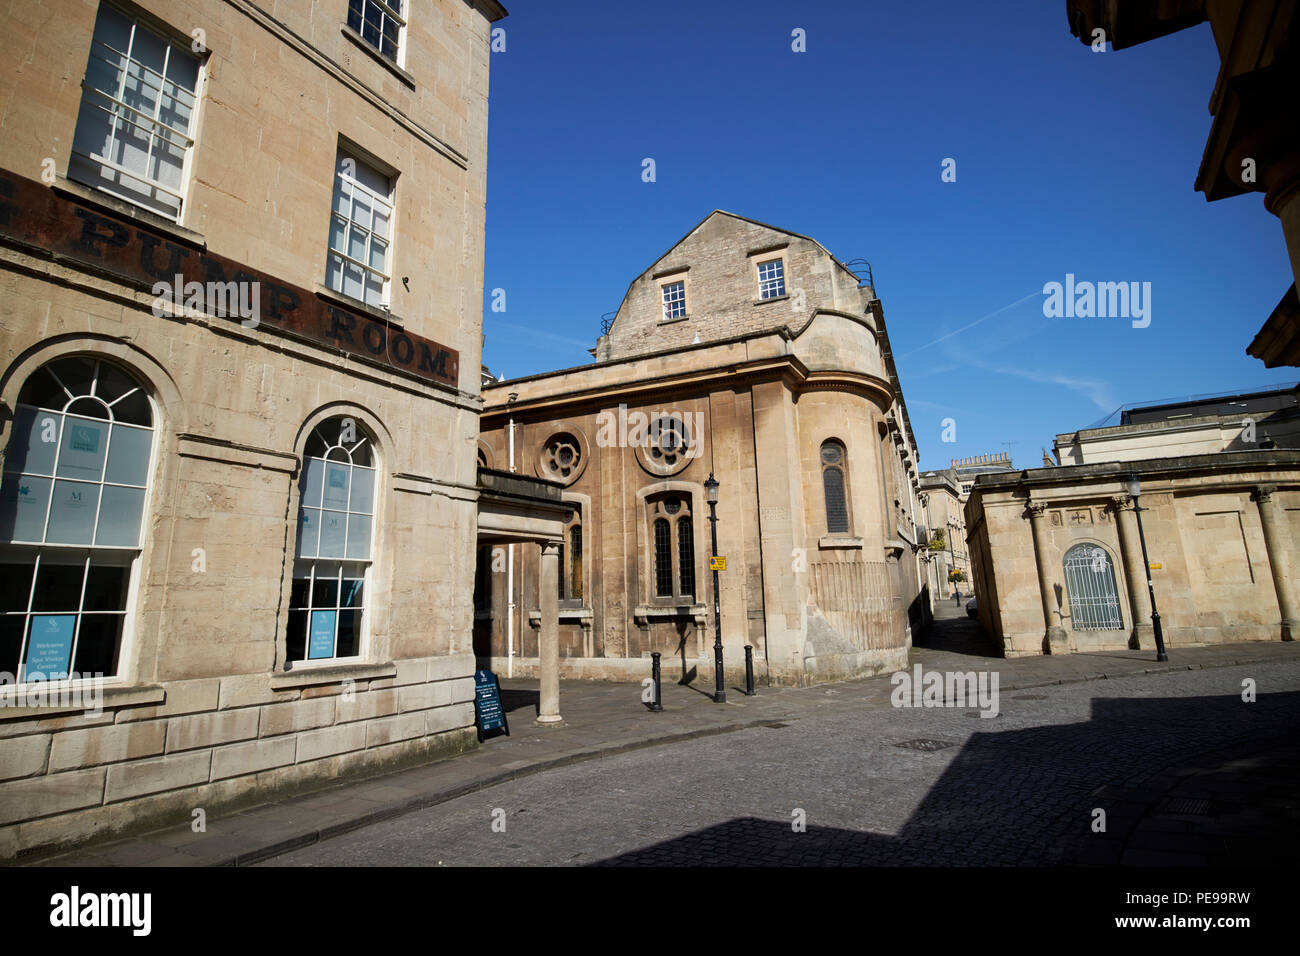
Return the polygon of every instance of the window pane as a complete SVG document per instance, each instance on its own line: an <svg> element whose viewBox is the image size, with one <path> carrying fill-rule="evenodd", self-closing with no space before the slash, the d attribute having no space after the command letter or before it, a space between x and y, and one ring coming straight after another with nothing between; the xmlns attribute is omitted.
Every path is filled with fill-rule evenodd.
<svg viewBox="0 0 1300 956"><path fill-rule="evenodd" d="M0 564L0 581L4 582L0 590L0 612L27 611L34 568L34 561L23 561L7 560ZM6 670L1 665L0 670ZM14 668L9 668L10 673Z"/></svg>
<svg viewBox="0 0 1300 956"><path fill-rule="evenodd" d="M73 670L82 677L99 674L112 676L117 670L117 657L124 614L84 614L81 618Z"/></svg>
<svg viewBox="0 0 1300 956"><path fill-rule="evenodd" d="M114 420L148 427L152 425L152 415L146 394L141 390L137 389L115 403L112 408Z"/></svg>
<svg viewBox="0 0 1300 956"><path fill-rule="evenodd" d="M339 586L337 578L331 575L327 577L317 577L314 583L312 601L312 608L334 608L338 606Z"/></svg>
<svg viewBox="0 0 1300 956"><path fill-rule="evenodd" d="M57 480L55 483L46 538L47 542L69 544L91 544L100 486L86 483Z"/></svg>
<svg viewBox="0 0 1300 956"><path fill-rule="evenodd" d="M113 425L104 481L109 482L142 486L146 484L153 431L129 426Z"/></svg>
<svg viewBox="0 0 1300 956"><path fill-rule="evenodd" d="M340 657L348 657L357 655L359 648L360 628L362 611L358 610L343 610L338 613L338 625L337 644L335 656Z"/></svg>
<svg viewBox="0 0 1300 956"><path fill-rule="evenodd" d="M343 589L339 606L347 608L359 608L363 606L364 586L364 579L345 579L343 583Z"/></svg>
<svg viewBox="0 0 1300 956"><path fill-rule="evenodd" d="M67 391L74 395L87 395L91 393L91 388L96 372L96 361L82 356L76 356L57 360L49 364L48 368ZM62 407L62 401L58 407Z"/></svg>
<svg viewBox="0 0 1300 956"><path fill-rule="evenodd" d="M829 466L824 468L823 475L827 520L827 531L832 534L845 533L849 531L845 497L843 471L838 467Z"/></svg>
<svg viewBox="0 0 1300 956"><path fill-rule="evenodd" d="M368 468L354 467L352 471L352 481L350 510L356 513L373 514L373 493L374 471Z"/></svg>
<svg viewBox="0 0 1300 956"><path fill-rule="evenodd" d="M47 554L42 556L33 597L33 611L51 611L78 612L81 595L84 566L80 560L70 564L66 557L61 564L58 556Z"/></svg>
<svg viewBox="0 0 1300 956"><path fill-rule="evenodd" d="M328 462L323 465L324 476L323 489L323 507L331 509L346 510L348 503L349 465Z"/></svg>
<svg viewBox="0 0 1300 956"><path fill-rule="evenodd" d="M119 565L98 563L96 558L92 557L86 583L84 599L82 607L86 611L125 611L130 567Z"/></svg>
<svg viewBox="0 0 1300 956"><path fill-rule="evenodd" d="M58 468L58 477L98 481L102 478L109 431L109 425L105 422L69 415L66 420L61 439Z"/></svg>
<svg viewBox="0 0 1300 956"><path fill-rule="evenodd" d="M95 543L100 546L112 546L135 547L140 544L140 528L144 499L144 489L112 486L104 486Z"/></svg>
<svg viewBox="0 0 1300 956"><path fill-rule="evenodd" d="M314 557L317 553L321 520L319 510L311 508L302 508L300 514L297 555L301 557Z"/></svg>
<svg viewBox="0 0 1300 956"><path fill-rule="evenodd" d="M370 559L371 518L366 516L351 515L348 524L346 557L350 559L363 560Z"/></svg>
<svg viewBox="0 0 1300 956"><path fill-rule="evenodd" d="M0 485L0 540L39 542L43 540L45 517L52 481L48 478L12 475L6 475Z"/></svg>
<svg viewBox="0 0 1300 956"><path fill-rule="evenodd" d="M677 526L679 553L681 594L685 596L693 596L695 592L694 565L694 545L692 520L687 514L677 520Z"/></svg>
<svg viewBox="0 0 1300 956"><path fill-rule="evenodd" d="M320 513L321 517L321 524L319 556L327 558L344 558L345 546L345 539L346 517L344 513L325 511Z"/></svg>
<svg viewBox="0 0 1300 956"><path fill-rule="evenodd" d="M305 610L294 610L289 613L287 636L287 660L292 661L302 660L305 656L306 634L306 625L309 612Z"/></svg>
<svg viewBox="0 0 1300 956"><path fill-rule="evenodd" d="M53 680L66 679L70 668L77 618L76 614L32 614L30 622L24 668L24 680Z"/></svg>
<svg viewBox="0 0 1300 956"><path fill-rule="evenodd" d="M653 527L655 554L656 595L660 597L672 597L673 580L671 562L670 528L667 519L660 518L655 520Z"/></svg>
<svg viewBox="0 0 1300 956"><path fill-rule="evenodd" d="M310 457L305 459L302 480L302 505L308 507L320 507L324 480L325 463Z"/></svg>
<svg viewBox="0 0 1300 956"><path fill-rule="evenodd" d="M22 641L26 626L26 617L22 615L0 615L0 671L13 675L18 674Z"/></svg>
<svg viewBox="0 0 1300 956"><path fill-rule="evenodd" d="M309 607L310 579L303 577L295 577L292 581L290 603L290 608L304 608Z"/></svg>
<svg viewBox="0 0 1300 956"><path fill-rule="evenodd" d="M6 471L53 475L55 449L57 448L63 415L20 405L16 410L10 439L6 448L4 467Z"/></svg>

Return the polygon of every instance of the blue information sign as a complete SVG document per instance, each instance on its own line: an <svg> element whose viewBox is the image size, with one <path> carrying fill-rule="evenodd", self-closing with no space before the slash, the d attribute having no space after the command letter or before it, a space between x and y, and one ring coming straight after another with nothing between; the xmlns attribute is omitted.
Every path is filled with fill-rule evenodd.
<svg viewBox="0 0 1300 956"><path fill-rule="evenodd" d="M318 611L312 611L309 642L308 659L317 659L330 658L334 656L334 645L336 610Z"/></svg>
<svg viewBox="0 0 1300 956"><path fill-rule="evenodd" d="M488 731L501 729L509 736L508 726L500 697L499 683L495 674L489 670L481 669L475 672L476 695L475 700L476 719L480 738Z"/></svg>
<svg viewBox="0 0 1300 956"><path fill-rule="evenodd" d="M29 636L25 667L25 680L55 680L66 679L69 673L76 620L76 615L34 614L31 619L31 631Z"/></svg>

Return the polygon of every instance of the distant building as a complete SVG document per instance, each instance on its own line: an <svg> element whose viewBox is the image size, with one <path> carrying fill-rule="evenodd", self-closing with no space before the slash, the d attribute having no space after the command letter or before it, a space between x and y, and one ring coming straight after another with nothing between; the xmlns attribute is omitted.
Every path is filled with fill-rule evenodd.
<svg viewBox="0 0 1300 956"><path fill-rule="evenodd" d="M974 456L961 459L954 459L951 466L959 482L962 503L966 501L977 478L983 474L998 474L1016 470L1007 452Z"/></svg>
<svg viewBox="0 0 1300 956"><path fill-rule="evenodd" d="M594 364L485 385L479 449L484 467L553 481L570 512L560 548L494 546L481 549L475 646L480 662L504 673L539 673L549 641L537 596L539 575L557 574L559 668L563 676L640 681L650 675L650 653L659 652L676 679L712 675L714 634L712 548L706 482L712 472L718 481L717 530L722 631L728 682L743 679L744 645L753 645L758 678L786 684L835 679L905 667L912 633L929 611L922 582L916 447L886 333L882 304L867 281L809 237L715 210L632 282L616 315L596 343Z"/></svg>
<svg viewBox="0 0 1300 956"><path fill-rule="evenodd" d="M925 560L930 594L936 599L971 590L971 574L963 504L965 500L956 469L951 467L940 471L923 472L920 476L920 501L929 543L922 555ZM960 574L960 579L955 579L954 570Z"/></svg>
<svg viewBox="0 0 1300 956"><path fill-rule="evenodd" d="M1125 406L1120 412L1118 424L1057 434L1053 450L1061 465L1088 464L1107 461L1122 461L1275 448L1300 448L1300 383L1282 388Z"/></svg>

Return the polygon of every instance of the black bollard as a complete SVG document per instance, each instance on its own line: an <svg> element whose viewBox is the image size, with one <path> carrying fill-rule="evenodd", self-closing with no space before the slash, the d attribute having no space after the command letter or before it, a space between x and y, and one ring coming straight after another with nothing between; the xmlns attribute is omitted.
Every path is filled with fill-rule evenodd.
<svg viewBox="0 0 1300 956"><path fill-rule="evenodd" d="M753 649L751 645L745 645L745 652L746 680L746 696L755 696L755 691L753 665Z"/></svg>
<svg viewBox="0 0 1300 956"><path fill-rule="evenodd" d="M660 712L663 710L661 700L661 669L660 660L661 656L659 652L652 652L652 677L654 688L654 698L649 708L653 712Z"/></svg>

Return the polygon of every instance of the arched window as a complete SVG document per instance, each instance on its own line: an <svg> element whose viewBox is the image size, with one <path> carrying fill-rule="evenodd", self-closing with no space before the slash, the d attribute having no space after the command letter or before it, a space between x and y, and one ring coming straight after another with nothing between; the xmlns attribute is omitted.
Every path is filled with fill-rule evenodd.
<svg viewBox="0 0 1300 956"><path fill-rule="evenodd" d="M843 444L833 439L821 443L820 454L826 513L826 525L828 534L848 534L850 527L846 490L846 475L847 457Z"/></svg>
<svg viewBox="0 0 1300 956"><path fill-rule="evenodd" d="M648 501L653 553L654 599L664 602L695 603L694 535L689 496L680 494L656 496Z"/></svg>
<svg viewBox="0 0 1300 956"><path fill-rule="evenodd" d="M1103 548L1082 542L1070 548L1064 556L1064 569L1073 630L1121 629L1123 625L1112 562L1108 553Z"/></svg>
<svg viewBox="0 0 1300 956"><path fill-rule="evenodd" d="M38 369L20 388L4 460L0 501L0 670L15 674L19 682L117 674L131 579L140 551L144 508L151 470L154 435L152 407L142 386L128 373L95 357L81 356L56 360Z"/></svg>
<svg viewBox="0 0 1300 956"><path fill-rule="evenodd" d="M583 532L581 510L576 504L566 524L564 545L560 550L559 587L559 600L563 606L581 606L583 595Z"/></svg>
<svg viewBox="0 0 1300 956"><path fill-rule="evenodd" d="M340 659L360 656L368 580L371 568L376 476L373 442L354 418L340 416L325 420L310 433L304 452L301 476L297 548L290 603L287 642L287 661Z"/></svg>

